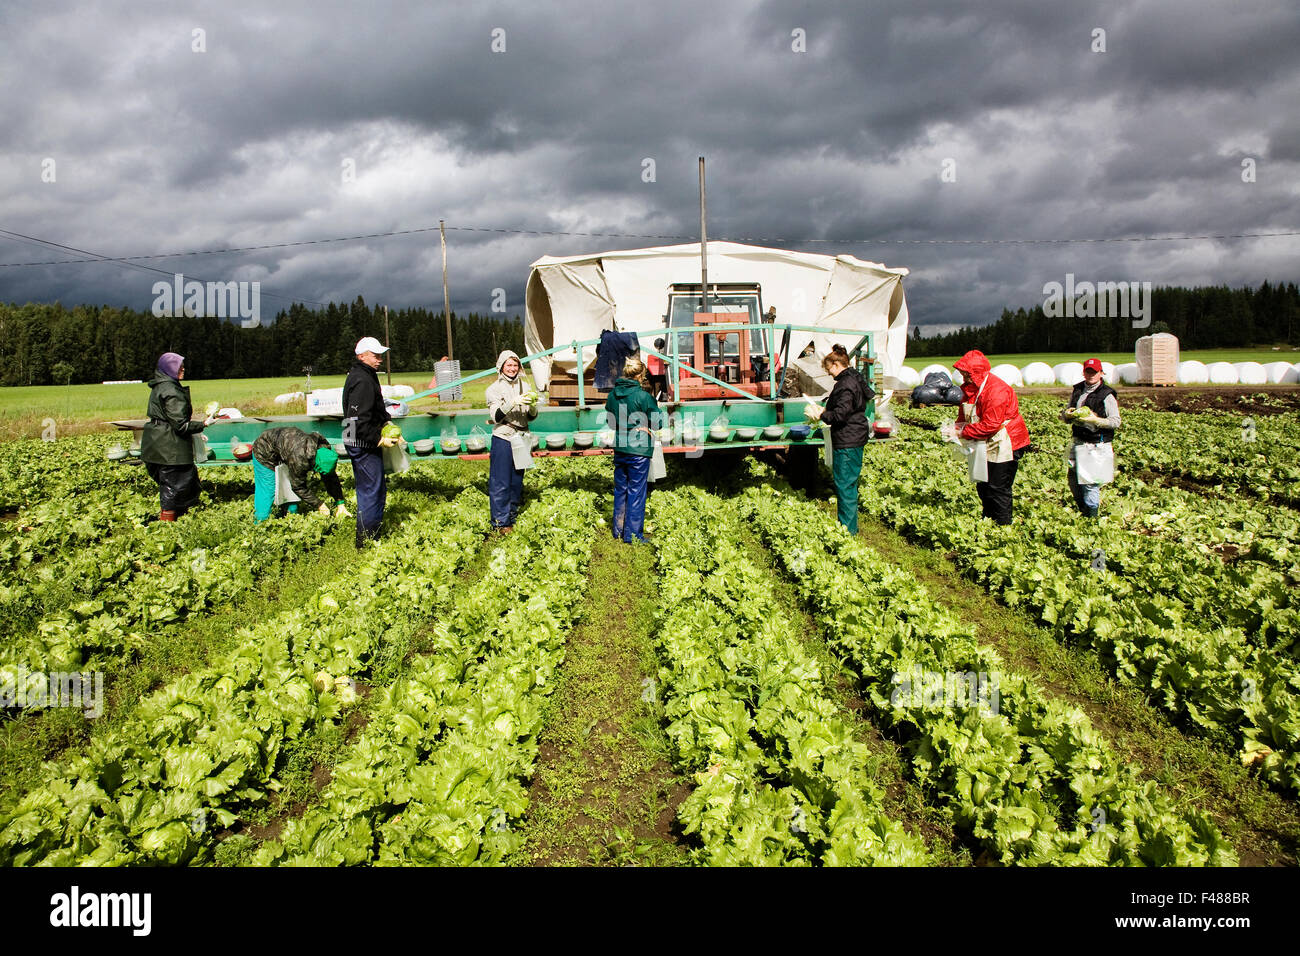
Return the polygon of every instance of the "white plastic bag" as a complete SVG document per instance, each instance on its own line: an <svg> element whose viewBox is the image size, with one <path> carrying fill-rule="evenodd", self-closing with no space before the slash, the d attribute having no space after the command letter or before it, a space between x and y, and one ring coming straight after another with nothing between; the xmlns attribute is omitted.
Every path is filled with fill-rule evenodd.
<svg viewBox="0 0 1300 956"><path fill-rule="evenodd" d="M395 447L382 448L385 473L402 473L410 469L410 460L405 441L399 441Z"/></svg>
<svg viewBox="0 0 1300 956"><path fill-rule="evenodd" d="M829 427L823 426L821 430L824 437L824 445L823 450L824 460L828 469L831 469L833 474L833 449L830 430Z"/></svg>
<svg viewBox="0 0 1300 956"><path fill-rule="evenodd" d="M666 464L663 449L660 442L657 439L654 444L649 474L649 481L654 482L666 478Z"/></svg>
<svg viewBox="0 0 1300 956"><path fill-rule="evenodd" d="M533 460L529 438L525 434L517 433L509 439L511 446L514 468L523 470L533 467Z"/></svg>
<svg viewBox="0 0 1300 956"><path fill-rule="evenodd" d="M969 479L974 482L984 482L988 480L987 465L987 442L979 441L960 439L957 442L949 445L956 457L966 465Z"/></svg>
<svg viewBox="0 0 1300 956"><path fill-rule="evenodd" d="M209 452L207 436L201 433L198 433L192 436L192 444L194 463L199 464L206 462L208 459Z"/></svg>
<svg viewBox="0 0 1300 956"><path fill-rule="evenodd" d="M281 464L275 468L275 490L273 502L273 506L277 507L283 505L299 502L301 498L292 490L287 465Z"/></svg>
<svg viewBox="0 0 1300 956"><path fill-rule="evenodd" d="M1082 485L1103 485L1114 481L1114 463L1113 446L1107 442L1082 443L1075 446L1076 474L1077 482Z"/></svg>

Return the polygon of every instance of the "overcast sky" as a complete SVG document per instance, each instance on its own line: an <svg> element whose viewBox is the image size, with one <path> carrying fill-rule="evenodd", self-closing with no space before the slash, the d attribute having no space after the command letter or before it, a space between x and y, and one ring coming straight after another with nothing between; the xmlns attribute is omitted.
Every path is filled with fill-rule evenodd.
<svg viewBox="0 0 1300 956"><path fill-rule="evenodd" d="M994 321L1003 307L1042 302L1044 284L1066 278L1233 285L1300 280L1300 238L1062 244L910 244L877 240L1103 238L1295 231L1300 229L1300 17L1294 0L1074 0L1070 2L683 2L355 3L5 2L0 8L0 228L110 256L147 255L431 228L414 235L240 253L146 260L145 265L203 280L261 280L264 315L295 301L442 306L438 219L447 220L453 309L487 311L500 287L510 314L521 313L528 264L538 257L671 243L651 238L561 237L470 230L536 230L698 238L697 156L707 156L710 236L867 259L912 270L905 284L913 322L927 327ZM105 262L0 268L0 300L151 306L156 273ZM0 236L0 263L71 258L75 255Z"/></svg>

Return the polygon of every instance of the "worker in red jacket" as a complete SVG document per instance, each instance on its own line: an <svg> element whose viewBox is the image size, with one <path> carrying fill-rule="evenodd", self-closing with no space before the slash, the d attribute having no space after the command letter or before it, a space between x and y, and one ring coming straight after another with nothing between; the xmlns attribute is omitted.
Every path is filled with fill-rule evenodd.
<svg viewBox="0 0 1300 956"><path fill-rule="evenodd" d="M953 365L964 376L961 388L964 398L958 420L958 434L969 441L984 441L987 445L987 481L975 482L983 506L982 515L1001 525L1011 524L1013 502L1012 489L1019 460L1030 443L1028 431L1019 409L1017 396L1011 386L991 374L989 361L980 351L971 350Z"/></svg>

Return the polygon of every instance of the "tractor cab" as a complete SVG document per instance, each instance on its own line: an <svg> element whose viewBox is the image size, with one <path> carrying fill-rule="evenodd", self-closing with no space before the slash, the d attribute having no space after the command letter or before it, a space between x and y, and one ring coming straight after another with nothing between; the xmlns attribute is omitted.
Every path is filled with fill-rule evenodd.
<svg viewBox="0 0 1300 956"><path fill-rule="evenodd" d="M667 319L668 327L681 330L675 334L677 357L685 367L680 368L676 396L679 401L735 397L735 393L697 375L698 371L741 390L762 397L769 397L768 365L772 359L771 330L725 330L727 326L763 323L760 285L739 283L710 283L707 296L702 295L700 283L681 283L670 285Z"/></svg>

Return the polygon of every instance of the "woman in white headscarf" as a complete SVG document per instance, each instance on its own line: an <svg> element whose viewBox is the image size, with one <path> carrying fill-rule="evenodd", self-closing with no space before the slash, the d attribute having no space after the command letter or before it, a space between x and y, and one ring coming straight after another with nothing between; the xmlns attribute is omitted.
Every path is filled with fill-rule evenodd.
<svg viewBox="0 0 1300 956"><path fill-rule="evenodd" d="M511 531L521 503L523 483L523 470L515 465L515 447L521 443L529 455L529 423L537 414L537 393L526 386L519 357L512 350L504 350L497 358L498 379L487 388L485 395L488 407L488 420L493 426L488 489L493 527L504 534Z"/></svg>

